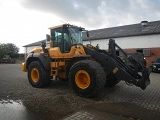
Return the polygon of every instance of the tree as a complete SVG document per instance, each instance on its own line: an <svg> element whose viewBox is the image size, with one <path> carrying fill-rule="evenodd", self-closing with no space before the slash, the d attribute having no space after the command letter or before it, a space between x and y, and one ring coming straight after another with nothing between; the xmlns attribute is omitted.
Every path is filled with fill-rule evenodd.
<svg viewBox="0 0 160 120"><path fill-rule="evenodd" d="M14 44L10 43L4 44L5 43L1 44L0 42L0 57L1 59L4 55L8 55L12 58L13 58L17 57L19 50L19 48Z"/></svg>

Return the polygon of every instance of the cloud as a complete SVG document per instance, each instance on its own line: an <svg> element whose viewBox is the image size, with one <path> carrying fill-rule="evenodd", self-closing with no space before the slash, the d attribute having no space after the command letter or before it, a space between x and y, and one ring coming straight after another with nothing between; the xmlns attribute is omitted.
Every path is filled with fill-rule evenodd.
<svg viewBox="0 0 160 120"><path fill-rule="evenodd" d="M100 3L97 1L99 0L95 0L94 2L91 0L86 1L88 2L83 1L85 2L70 0L69 1L67 0L49 0L43 1L45 0L37 0L31 1L33 0L22 1L22 5L27 8L36 10L40 10L44 12L49 12L57 16L63 20L61 21L70 22L76 22L86 23L88 21L92 21L92 16L97 16L99 12L97 10L97 4L99 7Z"/></svg>
<svg viewBox="0 0 160 120"><path fill-rule="evenodd" d="M64 22L84 27L89 30L102 28L113 27L120 25L124 25L138 23L142 21L142 20L146 20L151 21L160 20L160 6L159 8L160 0L13 0L0 0L0 41L7 43L13 43L17 45L21 48L21 46L40 40L45 39L45 34L49 32L47 28L61 23L60 20L64 21Z"/></svg>
<svg viewBox="0 0 160 120"><path fill-rule="evenodd" d="M28 9L32 9L44 12L51 13L57 16L63 21L67 23L79 23L83 26L87 28L93 29L105 27L113 27L111 26L130 24L138 23L143 20L153 21L155 20L159 20L160 18L160 9L157 3L157 2L160 3L158 0L119 0L121 1L113 0L84 0L44 0L21 0L21 5Z"/></svg>

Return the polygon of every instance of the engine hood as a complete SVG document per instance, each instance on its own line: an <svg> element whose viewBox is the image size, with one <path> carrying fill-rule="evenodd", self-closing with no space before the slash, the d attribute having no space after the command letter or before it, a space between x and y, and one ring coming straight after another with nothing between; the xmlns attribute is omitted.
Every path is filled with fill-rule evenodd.
<svg viewBox="0 0 160 120"><path fill-rule="evenodd" d="M28 53L42 53L43 51L42 47L37 47L35 48Z"/></svg>

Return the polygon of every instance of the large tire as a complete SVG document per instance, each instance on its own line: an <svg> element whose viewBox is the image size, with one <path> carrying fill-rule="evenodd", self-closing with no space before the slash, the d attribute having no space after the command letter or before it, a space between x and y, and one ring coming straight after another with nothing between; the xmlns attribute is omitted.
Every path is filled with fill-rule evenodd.
<svg viewBox="0 0 160 120"><path fill-rule="evenodd" d="M104 87L106 82L106 76L104 70L100 64L95 61L89 60L81 60L73 65L70 70L69 75L69 81L70 85L75 92L80 96L90 98L88 97L93 97L97 95Z"/></svg>
<svg viewBox="0 0 160 120"><path fill-rule="evenodd" d="M113 87L121 81L117 79L116 76L115 76L111 73L110 72L106 72L106 83L105 87Z"/></svg>
<svg viewBox="0 0 160 120"><path fill-rule="evenodd" d="M47 72L43 67L41 63L37 61L33 61L33 63L32 61L28 67L28 77L30 84L34 87L39 88L44 87L49 85L51 81L50 79L50 75L48 70Z"/></svg>

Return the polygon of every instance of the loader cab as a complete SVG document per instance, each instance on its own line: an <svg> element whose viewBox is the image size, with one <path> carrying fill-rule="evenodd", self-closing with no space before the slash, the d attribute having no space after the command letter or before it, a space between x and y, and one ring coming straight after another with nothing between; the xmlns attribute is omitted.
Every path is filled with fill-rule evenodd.
<svg viewBox="0 0 160 120"><path fill-rule="evenodd" d="M57 27L51 28L50 29L50 33L51 37L50 37L52 45L51 47L59 47L61 51L61 53L66 53L70 52L70 49L73 45L82 44L82 34L83 28L75 26L73 26L68 24L64 24L62 25Z"/></svg>

